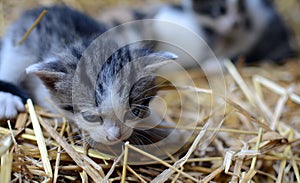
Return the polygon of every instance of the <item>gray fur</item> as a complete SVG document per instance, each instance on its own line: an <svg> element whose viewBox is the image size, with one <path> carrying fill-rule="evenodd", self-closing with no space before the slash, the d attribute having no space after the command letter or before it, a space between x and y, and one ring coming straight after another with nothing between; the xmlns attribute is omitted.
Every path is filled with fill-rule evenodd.
<svg viewBox="0 0 300 183"><path fill-rule="evenodd" d="M95 37L106 30L105 26L101 25L84 15L66 7L55 6L50 8L39 8L27 11L22 14L21 18L11 25L3 39L2 45L0 75L0 79L17 85L29 91L30 97L33 98L36 103L49 108L45 101L45 97L49 98L48 92L38 79L25 73L25 68L35 63L51 59L53 53L63 53L63 50L71 52L74 48L73 44L77 44L86 47L93 37ZM17 44L36 19L43 9L48 9L48 13L46 15L28 37L21 45ZM1 104L2 110L8 110L10 109L2 109L6 106ZM14 107L11 110L16 110L17 105ZM12 116L0 116L2 118Z"/></svg>
<svg viewBox="0 0 300 183"><path fill-rule="evenodd" d="M45 105L45 97L50 97L66 116L70 120L76 123L79 128L88 132L91 141L98 143L111 144L130 138L134 128L133 118L143 119L147 117L148 106L151 99L156 93L154 82L156 69L168 60L177 58L174 55L166 52L154 53L150 50L131 45L119 49L114 40L96 41L90 44L95 38L106 30L105 26L97 23L85 15L65 7L48 7L48 13L21 46L14 46L36 18L43 8L36 9L25 12L10 28L4 39L1 58L3 62L0 72L1 79L23 87L38 105ZM3 105L13 111L20 111L18 102L13 106ZM3 114L0 118L11 117ZM14 74L10 73L13 69Z"/></svg>
<svg viewBox="0 0 300 183"><path fill-rule="evenodd" d="M289 39L289 32L276 11L276 10L272 3L267 0L237 0L233 1L207 0L201 2L193 0L193 8L199 18L200 23L203 27L212 31L211 45L217 56L233 58L243 56L247 62L252 62L262 60L267 60L278 61L293 56L294 52ZM210 15L204 14L203 8L210 9ZM206 4L209 7L205 7Z"/></svg>
<svg viewBox="0 0 300 183"><path fill-rule="evenodd" d="M156 14L155 18L166 21L177 23L190 29L196 33L204 39L218 58L229 58L234 59L244 55L247 62L263 60L268 60L279 61L295 55L295 50L290 43L289 31L284 24L272 3L267 0L185 0L180 9L178 6L168 6L163 8ZM159 36L171 35L175 33L173 31L163 27L153 31ZM182 35L178 34L172 38L180 39L179 42L183 42L189 38L189 35ZM196 43L189 42L191 48L195 47ZM205 52L201 52L201 46L197 51L204 56ZM205 58L202 56L197 59Z"/></svg>

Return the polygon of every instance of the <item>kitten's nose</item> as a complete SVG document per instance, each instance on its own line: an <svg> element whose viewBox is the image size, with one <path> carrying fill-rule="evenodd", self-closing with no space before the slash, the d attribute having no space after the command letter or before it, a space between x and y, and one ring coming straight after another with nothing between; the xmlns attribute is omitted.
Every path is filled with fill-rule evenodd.
<svg viewBox="0 0 300 183"><path fill-rule="evenodd" d="M121 130L119 126L114 125L114 126L109 127L107 131L108 136L107 137L109 141L115 141L120 140L121 136Z"/></svg>
<svg viewBox="0 0 300 183"><path fill-rule="evenodd" d="M239 27L239 23L236 19L232 24L232 27L235 29Z"/></svg>

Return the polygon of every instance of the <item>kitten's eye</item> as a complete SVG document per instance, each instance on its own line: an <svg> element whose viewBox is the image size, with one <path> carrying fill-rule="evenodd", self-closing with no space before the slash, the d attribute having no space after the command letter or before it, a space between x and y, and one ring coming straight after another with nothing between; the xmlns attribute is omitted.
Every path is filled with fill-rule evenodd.
<svg viewBox="0 0 300 183"><path fill-rule="evenodd" d="M89 122L96 122L103 123L103 119L101 117L99 113L92 111L84 111L86 112L82 112L81 114L84 119Z"/></svg>
<svg viewBox="0 0 300 183"><path fill-rule="evenodd" d="M150 114L150 110L147 108L133 107L135 108L133 108L125 113L124 120L124 121L129 120L133 121L136 120L145 118L149 116Z"/></svg>
<svg viewBox="0 0 300 183"><path fill-rule="evenodd" d="M142 114L141 113L140 109L136 108L135 107L132 111L133 114L137 117L138 117Z"/></svg>
<svg viewBox="0 0 300 183"><path fill-rule="evenodd" d="M214 18L216 18L222 15L225 15L226 13L226 7L224 6L215 6L211 7L211 16Z"/></svg>
<svg viewBox="0 0 300 183"><path fill-rule="evenodd" d="M129 120L133 121L135 120L139 120L137 119L143 118L143 115L140 109L136 108L134 108L131 110L126 112L124 117L124 121Z"/></svg>
<svg viewBox="0 0 300 183"><path fill-rule="evenodd" d="M222 5L219 9L220 14L222 15L226 14L226 8L223 6Z"/></svg>
<svg viewBox="0 0 300 183"><path fill-rule="evenodd" d="M131 111L133 115L139 118L145 118L149 116L150 115L150 111L147 107L143 108L135 107L137 108L133 108Z"/></svg>

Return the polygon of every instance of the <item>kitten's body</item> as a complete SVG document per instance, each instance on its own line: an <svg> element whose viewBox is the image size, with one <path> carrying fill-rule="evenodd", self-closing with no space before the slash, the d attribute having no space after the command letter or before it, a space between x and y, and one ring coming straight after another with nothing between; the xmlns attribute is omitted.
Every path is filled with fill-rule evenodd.
<svg viewBox="0 0 300 183"><path fill-rule="evenodd" d="M151 50L134 46L127 46L119 48L115 41L108 39L94 41L96 37L107 31L106 26L95 21L84 14L63 6L56 6L46 8L39 8L27 11L10 27L2 42L0 77L4 84L0 83L0 118L11 118L16 116L18 111L25 110L21 102L28 96L22 97L19 92L13 94L12 90L20 88L26 91L36 104L43 106L48 103L44 100L50 97L66 116L70 120L76 123L78 127L88 132L92 141L107 144L111 144L130 138L135 125L128 125L134 118L146 118L150 100L156 93L153 71L167 60L176 58L172 53L153 53ZM16 44L34 22L43 9L49 10L46 15L28 37L20 46ZM15 86L8 92L6 83Z"/></svg>
<svg viewBox="0 0 300 183"><path fill-rule="evenodd" d="M48 9L48 13L41 21L26 40L20 45L17 44L42 11L42 8L26 11L8 30L2 41L0 76L0 80L12 83L23 88L29 92L30 90L29 97L33 98L35 102L45 107L45 100L49 95L47 90L35 76L26 75L25 68L35 63L42 61L47 61L47 59L51 59L53 53L61 52L61 50L75 51L75 44L79 45L83 47L87 47L89 42L106 30L105 26L100 24L68 8L56 6ZM3 117L12 117L16 115L16 110L3 109L6 105L1 105L1 111L6 111L6 115Z"/></svg>

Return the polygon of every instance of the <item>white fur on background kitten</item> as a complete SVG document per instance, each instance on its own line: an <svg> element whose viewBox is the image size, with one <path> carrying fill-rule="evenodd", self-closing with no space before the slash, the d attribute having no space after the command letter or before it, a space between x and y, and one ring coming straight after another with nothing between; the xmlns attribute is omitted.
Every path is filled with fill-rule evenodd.
<svg viewBox="0 0 300 183"><path fill-rule="evenodd" d="M154 18L160 20L176 23L189 29L196 33L205 40L215 54L219 59L226 58L235 59L241 56L245 56L246 61L250 62L262 60L269 60L278 61L295 55L294 49L290 43L289 36L289 32L282 21L272 3L267 0L184 0L182 5L167 5L159 10L156 14ZM172 29L168 29L164 27L155 27L154 33L159 37L170 36L170 39L176 39L180 42L186 42L186 46L200 55L197 59L204 63L207 51L198 45L197 40L189 41L189 35L178 32ZM184 59L180 60L183 64L188 66L192 63L184 63L188 61Z"/></svg>
<svg viewBox="0 0 300 183"><path fill-rule="evenodd" d="M174 46L181 45L181 48L172 48L172 45L158 44L158 49L162 49L171 50L179 56L178 62L184 67L186 68L195 66L195 60L191 59L190 55L195 55L199 62L207 58L210 54L206 44L205 43L205 35L203 31L199 25L194 12L190 11L188 7L184 7L181 11L168 5L161 8L159 12L153 18L160 21L166 21L166 24L159 22L153 25L153 33L157 40L171 40L168 42L172 42L176 43ZM199 36L199 39L195 40L195 36L190 36L190 34L194 34ZM190 50L187 56L186 53L182 52L184 50ZM203 42L200 40L203 39Z"/></svg>
<svg viewBox="0 0 300 183"><path fill-rule="evenodd" d="M173 47L167 44L155 44L158 50L162 49L171 50L179 56L177 62L186 68L195 67L200 66L193 60L196 59L201 64L207 65L212 68L210 70L214 71L215 65L210 63L213 58L208 46L219 59L229 58L235 61L240 57L244 57L247 63L259 61L270 61L280 62L285 59L296 55L295 49L290 42L290 38L289 31L276 10L274 3L270 0L182 0L182 4L168 4L149 7L148 11L127 8L126 21L119 13L110 20L114 26L131 21L143 19L151 19L160 20L156 25L144 28L145 32L132 29L123 31L124 35L141 37L145 34L151 34L158 40L171 40L168 42L179 43L183 48ZM191 58L184 50L188 50L197 58ZM99 19L109 17L110 13L101 15ZM201 38L196 40L193 34L197 35ZM117 8L110 11L118 12ZM161 22L169 22L164 25Z"/></svg>

